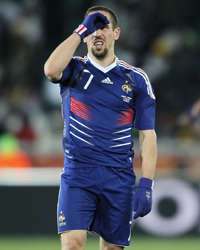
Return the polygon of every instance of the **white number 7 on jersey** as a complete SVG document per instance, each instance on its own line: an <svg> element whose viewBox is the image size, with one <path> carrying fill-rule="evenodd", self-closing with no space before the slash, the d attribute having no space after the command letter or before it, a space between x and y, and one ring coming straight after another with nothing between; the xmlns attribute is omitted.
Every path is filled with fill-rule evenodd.
<svg viewBox="0 0 200 250"><path fill-rule="evenodd" d="M84 87L85 90L88 88L94 76L92 73L89 78Z"/></svg>

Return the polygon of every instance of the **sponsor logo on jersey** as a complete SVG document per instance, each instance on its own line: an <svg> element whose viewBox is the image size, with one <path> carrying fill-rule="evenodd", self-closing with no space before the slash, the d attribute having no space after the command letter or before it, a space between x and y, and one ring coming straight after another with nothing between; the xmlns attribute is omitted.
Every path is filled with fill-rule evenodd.
<svg viewBox="0 0 200 250"><path fill-rule="evenodd" d="M124 83L122 86L122 90L128 94L128 93L132 91L131 85L126 83L128 82L127 80L125 85Z"/></svg>
<svg viewBox="0 0 200 250"><path fill-rule="evenodd" d="M107 84L113 84L113 83L108 76L107 78L106 78L100 82Z"/></svg>
<svg viewBox="0 0 200 250"><path fill-rule="evenodd" d="M59 221L59 226L65 226L66 224L66 220L65 222L66 219L64 215L63 211L60 211L60 215L58 219Z"/></svg>

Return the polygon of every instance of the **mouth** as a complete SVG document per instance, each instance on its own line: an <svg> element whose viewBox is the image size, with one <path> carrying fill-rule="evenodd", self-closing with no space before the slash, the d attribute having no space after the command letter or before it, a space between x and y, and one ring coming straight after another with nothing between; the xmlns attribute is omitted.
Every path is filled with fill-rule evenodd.
<svg viewBox="0 0 200 250"><path fill-rule="evenodd" d="M100 48L101 50L104 45L104 41L102 40L96 40L93 42L93 46L97 49L99 50Z"/></svg>

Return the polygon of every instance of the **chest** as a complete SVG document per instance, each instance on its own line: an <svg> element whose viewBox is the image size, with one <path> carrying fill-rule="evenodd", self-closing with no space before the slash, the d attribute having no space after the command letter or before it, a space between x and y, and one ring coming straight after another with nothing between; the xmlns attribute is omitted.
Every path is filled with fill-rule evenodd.
<svg viewBox="0 0 200 250"><path fill-rule="evenodd" d="M90 106L98 108L99 107L105 107L113 109L121 109L123 110L128 108L133 107L134 97L134 93L133 84L126 74L120 74L117 71L113 70L106 73L93 69L89 68L85 68L80 73L77 79L71 87L71 95L74 97Z"/></svg>

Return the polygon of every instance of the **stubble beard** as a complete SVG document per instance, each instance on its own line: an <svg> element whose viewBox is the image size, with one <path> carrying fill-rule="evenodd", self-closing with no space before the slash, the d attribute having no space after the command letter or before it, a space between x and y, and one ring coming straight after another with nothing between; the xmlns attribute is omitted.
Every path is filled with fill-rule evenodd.
<svg viewBox="0 0 200 250"><path fill-rule="evenodd" d="M108 53L108 49L107 48L103 48L105 49L101 52L97 51L93 48L92 47L92 52L93 56L100 60L102 60L106 57Z"/></svg>

